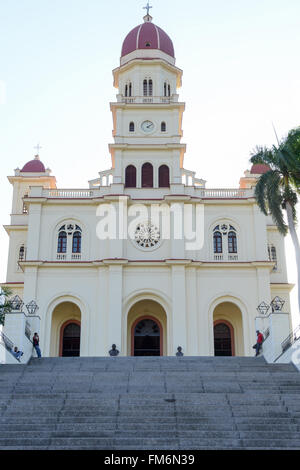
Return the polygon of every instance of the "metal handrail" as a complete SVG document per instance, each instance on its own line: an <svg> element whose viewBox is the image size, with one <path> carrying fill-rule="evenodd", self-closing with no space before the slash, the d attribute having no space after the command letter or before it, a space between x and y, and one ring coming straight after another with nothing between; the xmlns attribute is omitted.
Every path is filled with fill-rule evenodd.
<svg viewBox="0 0 300 470"><path fill-rule="evenodd" d="M0 342L6 349L8 351L13 355L12 353L13 343L1 330L0 332Z"/></svg>
<svg viewBox="0 0 300 470"><path fill-rule="evenodd" d="M270 333L270 329L268 328L264 331L263 335L264 337L264 341L269 337Z"/></svg>
<svg viewBox="0 0 300 470"><path fill-rule="evenodd" d="M300 332L300 325L298 325L289 335L281 344L282 349L282 353L283 353L292 346L292 345L296 340L300 338L300 334L298 337L296 333Z"/></svg>

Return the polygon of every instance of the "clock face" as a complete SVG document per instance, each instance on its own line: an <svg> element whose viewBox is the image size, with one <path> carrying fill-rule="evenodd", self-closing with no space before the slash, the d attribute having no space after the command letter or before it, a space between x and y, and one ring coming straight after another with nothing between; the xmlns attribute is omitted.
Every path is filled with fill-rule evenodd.
<svg viewBox="0 0 300 470"><path fill-rule="evenodd" d="M151 133L154 129L154 123L148 120L146 121L145 121L141 124L141 128L143 132L147 133Z"/></svg>

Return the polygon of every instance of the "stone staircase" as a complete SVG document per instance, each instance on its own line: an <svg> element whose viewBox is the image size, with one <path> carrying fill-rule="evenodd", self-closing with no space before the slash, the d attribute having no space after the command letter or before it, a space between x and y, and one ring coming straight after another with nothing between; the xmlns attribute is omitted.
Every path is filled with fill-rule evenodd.
<svg viewBox="0 0 300 470"><path fill-rule="evenodd" d="M237 357L147 357L83 358L52 358L32 359L28 365L0 365L0 449L52 449L159 450L231 449L300 449L300 374L292 364L267 364L263 358Z"/></svg>

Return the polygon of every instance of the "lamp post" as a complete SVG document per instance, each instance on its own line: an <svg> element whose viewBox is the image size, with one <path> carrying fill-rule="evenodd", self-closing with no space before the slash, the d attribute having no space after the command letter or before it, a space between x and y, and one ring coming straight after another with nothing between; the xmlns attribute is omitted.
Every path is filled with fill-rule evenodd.
<svg viewBox="0 0 300 470"><path fill-rule="evenodd" d="M35 315L35 314L37 311L39 307L38 307L37 303L34 300L30 301L27 305L26 303L26 308L28 312L29 315Z"/></svg>
<svg viewBox="0 0 300 470"><path fill-rule="evenodd" d="M267 303L263 301L264 302L262 302L258 305L257 309L260 314L265 316L265 314L266 316L268 312L270 308L270 307Z"/></svg>
<svg viewBox="0 0 300 470"><path fill-rule="evenodd" d="M22 311L22 310L24 303L21 298L17 295L10 301L11 305L12 311Z"/></svg>
<svg viewBox="0 0 300 470"><path fill-rule="evenodd" d="M278 296L276 296L271 302L272 313L280 311L282 311L283 306L285 302L285 301Z"/></svg>

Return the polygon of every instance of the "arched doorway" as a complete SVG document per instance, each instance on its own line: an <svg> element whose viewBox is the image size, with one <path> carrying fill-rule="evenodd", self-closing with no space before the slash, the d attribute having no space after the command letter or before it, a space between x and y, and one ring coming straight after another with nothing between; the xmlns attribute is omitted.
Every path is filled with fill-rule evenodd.
<svg viewBox="0 0 300 470"><path fill-rule="evenodd" d="M82 326L81 310L77 304L70 300L64 300L56 305L52 312L51 325L50 348L49 355L50 357L65 356L79 356L82 345L81 324Z"/></svg>
<svg viewBox="0 0 300 470"><path fill-rule="evenodd" d="M162 336L161 325L157 320L153 318L145 317L146 318L141 318L136 321L133 326L132 339L132 356L158 356L162 355Z"/></svg>
<svg viewBox="0 0 300 470"><path fill-rule="evenodd" d="M213 310L212 341L212 354L223 356L244 356L245 352L244 345L244 329L242 311L236 303L229 301L223 301L216 305Z"/></svg>
<svg viewBox="0 0 300 470"><path fill-rule="evenodd" d="M76 357L80 356L80 329L81 331L80 323L75 320L70 320L64 324L61 328L60 354L60 356L65 357Z"/></svg>
<svg viewBox="0 0 300 470"><path fill-rule="evenodd" d="M228 322L224 321L219 321L214 323L214 350L215 356L234 356L234 349L233 330L232 326Z"/></svg>

